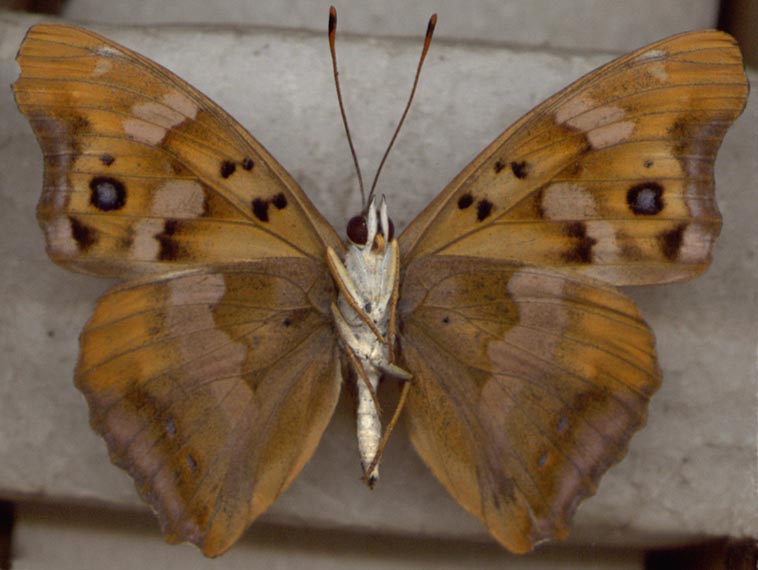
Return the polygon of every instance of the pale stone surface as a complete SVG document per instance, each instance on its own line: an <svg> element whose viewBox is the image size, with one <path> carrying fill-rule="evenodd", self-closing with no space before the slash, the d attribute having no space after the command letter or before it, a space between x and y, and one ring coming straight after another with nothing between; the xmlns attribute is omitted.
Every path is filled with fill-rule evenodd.
<svg viewBox="0 0 758 570"><path fill-rule="evenodd" d="M494 544L448 540L425 539L414 536L373 536L344 529L321 531L262 524L243 538L233 549L218 559L207 560L193 547L167 545L161 540L155 523L148 514L117 513L82 509L25 506L19 513L16 532L14 568L22 570L76 570L89 569L125 570L142 569L245 570L267 568L282 570L393 570L399 568L454 570L462 568L528 570L642 570L644 564L642 551L599 548L545 548L527 557L510 555Z"/></svg>
<svg viewBox="0 0 758 570"><path fill-rule="evenodd" d="M649 425L633 442L628 458L607 475L597 495L579 510L572 533L574 542L635 545L671 544L719 534L758 534L756 435L756 290L758 241L755 181L758 177L758 104L752 102L723 145L716 172L725 224L710 272L691 283L632 290L656 332L665 382L651 407ZM29 126L16 110L9 89L0 90L0 226L4 235L0 243L0 433L0 496L39 497L56 501L140 505L128 477L108 463L105 445L88 429L86 407L71 382L79 332L105 282L59 269L48 261L33 212L41 184L41 156ZM212 97L237 118L286 166L332 223L341 228L360 203L335 99L326 44L322 34L167 27L148 30L101 26L95 29L159 61ZM402 228L463 166L505 127L540 100L607 60L607 56L586 56L444 44L433 44L413 109L381 180L379 191L387 194L396 226ZM264 521L311 528L344 528L410 535L486 539L486 532L451 500L414 454L402 429L393 439L383 462L383 480L372 493L361 484L351 414L344 402L315 456L288 492L263 516ZM401 111L420 49L418 41L343 38L339 42L343 87L358 153L370 179ZM13 56L32 18L0 13L0 85L8 86L18 76Z"/></svg>
<svg viewBox="0 0 758 570"><path fill-rule="evenodd" d="M418 36L423 33L429 16L435 11L439 17L437 37L456 40L618 51L628 51L665 36L691 29L715 27L718 16L718 0L638 0L634 2L619 0L525 0L505 2L501 0L391 0L352 0L348 2L334 2L339 14L339 28L348 33L381 36L399 35ZM290 0L274 2L251 2L247 0L185 0L174 2L159 0L132 0L128 2L103 2L99 0L67 0L64 17L87 22L151 25L166 23L185 23L250 25L312 30L323 33L326 27L328 3L314 0Z"/></svg>

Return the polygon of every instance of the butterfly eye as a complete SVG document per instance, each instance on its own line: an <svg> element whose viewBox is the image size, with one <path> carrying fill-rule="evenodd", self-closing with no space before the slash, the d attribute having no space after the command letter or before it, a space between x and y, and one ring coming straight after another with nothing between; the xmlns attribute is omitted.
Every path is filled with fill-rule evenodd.
<svg viewBox="0 0 758 570"><path fill-rule="evenodd" d="M360 214L351 218L348 223L346 233L351 242L358 245L365 245L368 240L368 228L366 218Z"/></svg>
<svg viewBox="0 0 758 570"><path fill-rule="evenodd" d="M388 228L386 234L387 241L391 241L394 237L394 224L391 219L388 219Z"/></svg>

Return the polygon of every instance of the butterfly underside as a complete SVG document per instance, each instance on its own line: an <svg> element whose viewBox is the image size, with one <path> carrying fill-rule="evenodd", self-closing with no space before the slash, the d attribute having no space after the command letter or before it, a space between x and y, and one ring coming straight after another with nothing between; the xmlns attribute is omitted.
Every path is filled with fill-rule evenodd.
<svg viewBox="0 0 758 570"><path fill-rule="evenodd" d="M512 552L526 552L543 539L564 538L578 502L594 492L602 474L625 455L630 438L645 422L648 401L660 383L653 335L632 301L614 286L669 282L694 277L708 266L721 221L714 195L713 164L724 133L743 109L748 89L739 51L731 37L718 31L698 31L667 38L601 67L538 106L502 134L459 174L401 235L395 354L397 364L412 375L404 414L416 450L450 494ZM164 68L94 33L68 25L40 24L30 29L17 56L22 74L14 86L17 103L32 125L45 157L44 189L37 212L52 260L76 271L131 278L102 296L83 332L75 382L88 401L92 425L107 441L112 460L131 474L141 494L156 512L167 541L193 541L210 557L222 553L287 488L314 451L336 405L347 360L330 312L340 293L326 261L328 248L344 257L346 247L285 170L223 110Z"/></svg>

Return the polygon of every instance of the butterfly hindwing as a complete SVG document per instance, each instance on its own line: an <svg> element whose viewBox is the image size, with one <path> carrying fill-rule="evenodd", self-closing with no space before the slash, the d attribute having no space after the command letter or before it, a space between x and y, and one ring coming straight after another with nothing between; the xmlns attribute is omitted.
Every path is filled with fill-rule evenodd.
<svg viewBox="0 0 758 570"><path fill-rule="evenodd" d="M594 71L535 108L496 139L413 221L400 238L404 265L427 255L462 255L567 269L620 285L665 282L694 277L708 266L714 241L720 231L720 216L714 196L713 168L717 150L726 131L744 107L748 89L740 53L733 39L720 31L706 30L673 36L618 59Z"/></svg>
<svg viewBox="0 0 758 570"><path fill-rule="evenodd" d="M599 281L553 270L457 256L432 256L415 263L407 272L398 305L403 365L414 374L406 408L411 442L438 479L463 507L480 519L493 536L510 551L526 552L542 539L565 538L570 520L580 500L592 494L603 473L625 455L629 439L645 422L648 400L660 383L652 333L629 298Z"/></svg>
<svg viewBox="0 0 758 570"><path fill-rule="evenodd" d="M40 24L30 28L17 57L22 73L14 87L17 103L30 122L40 142L45 161L44 188L37 215L45 234L51 259L67 267L97 274L127 275L270 257L309 257L322 260L326 244L340 252L341 240L289 175L259 143L213 102L160 65L96 34L70 25Z"/></svg>
<svg viewBox="0 0 758 570"><path fill-rule="evenodd" d="M193 270L157 277L145 277L114 288L102 297L81 336L81 350L75 381L89 402L92 427L105 438L113 461L130 473L140 493L157 513L166 539L172 542L190 541L201 547L206 555L216 556L233 544L249 524L285 490L311 456L333 412L340 389L339 355L328 314L319 309L333 294L331 279L308 259L293 259L262 262L217 270Z"/></svg>

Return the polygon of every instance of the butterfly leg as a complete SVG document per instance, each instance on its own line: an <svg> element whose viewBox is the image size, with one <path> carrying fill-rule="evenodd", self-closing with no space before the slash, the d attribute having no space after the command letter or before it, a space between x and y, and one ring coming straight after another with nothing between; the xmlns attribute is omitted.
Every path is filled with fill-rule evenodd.
<svg viewBox="0 0 758 570"><path fill-rule="evenodd" d="M411 384L409 381L404 381L399 400L392 417L385 430L380 441L375 455L371 463L366 471L370 473L374 471L380 460L384 449L404 407Z"/></svg>
<svg viewBox="0 0 758 570"><path fill-rule="evenodd" d="M369 471L368 467L377 454L381 433L380 406L377 397L377 390L381 372L378 368L371 364L371 355L361 348L366 348L366 343L361 343L335 303L332 303L331 308L344 351L361 380L356 385L358 396L356 416L358 445L364 474L364 479L371 488L378 478L378 468L375 463Z"/></svg>
<svg viewBox="0 0 758 570"><path fill-rule="evenodd" d="M392 256L392 289L389 302L390 306L389 323L387 336L389 355L389 360L394 361L394 348L396 317L396 312L399 294L400 260L399 249L397 240L392 239L389 244Z"/></svg>
<svg viewBox="0 0 758 570"><path fill-rule="evenodd" d="M372 366L371 345L365 342L365 338L359 339L354 328L345 318L337 305L332 303L331 310L344 351L360 380L357 385L358 397L356 414L357 418L357 436L365 475L368 480L375 481L379 474L372 472L370 477L365 469L369 458L375 455L381 430L380 415L381 411L377 396L378 383L381 373L376 367Z"/></svg>
<svg viewBox="0 0 758 570"><path fill-rule="evenodd" d="M334 250L330 246L327 250L327 263L331 273L339 289L342 294L342 298L350 305L355 312L376 336L379 341L385 342L385 338L363 308L366 303L344 265Z"/></svg>
<svg viewBox="0 0 758 570"><path fill-rule="evenodd" d="M386 428L379 443L377 451L367 471L372 472L379 462L383 453L384 449L404 407L411 384L412 375L406 371L394 365L391 365L403 371L404 375L388 373L404 381L399 399L391 419ZM389 357L390 361L394 360L393 347L394 349L394 336L396 317L396 311L399 294L399 254L396 240L391 240L390 245L393 250L394 255L393 262L394 268L392 292L390 298L390 311L388 333L388 343Z"/></svg>
<svg viewBox="0 0 758 570"><path fill-rule="evenodd" d="M342 346L353 367L365 386L371 393L377 413L380 413L380 406L377 398L376 391L372 386L367 374L359 358L351 347L356 345L358 342L353 332L336 305L332 302L331 309L334 320L337 325Z"/></svg>

